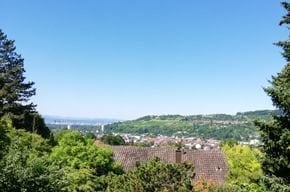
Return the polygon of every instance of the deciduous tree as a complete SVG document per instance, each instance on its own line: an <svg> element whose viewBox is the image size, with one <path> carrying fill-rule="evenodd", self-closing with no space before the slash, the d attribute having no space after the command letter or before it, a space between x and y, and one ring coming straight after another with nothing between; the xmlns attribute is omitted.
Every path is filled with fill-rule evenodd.
<svg viewBox="0 0 290 192"><path fill-rule="evenodd" d="M227 179L227 185L238 188L245 189L249 191L262 192L263 190L261 186L259 186L259 181L262 176L262 172L261 165L259 161L262 155L260 151L254 148L252 149L248 146L244 146L235 144L230 142L229 144L225 144L221 147L225 153L227 160L229 168Z"/></svg>
<svg viewBox="0 0 290 192"><path fill-rule="evenodd" d="M50 156L50 160L52 165L57 167L65 173L61 179L67 184L61 190L68 191L85 191L83 192L92 191L104 191L103 184L103 177L110 173L119 174L123 173L123 171L119 165L115 163L113 159L113 155L112 151L108 148L104 147L98 147L94 144L94 140L86 137L82 135L76 131L65 130L56 134L56 139L57 145L53 147Z"/></svg>
<svg viewBox="0 0 290 192"><path fill-rule="evenodd" d="M169 164L163 163L157 158L143 164L139 165L136 169L125 174L118 176L113 177L108 179L109 184L107 190L109 192L144 192L142 191L151 192L161 191L174 192L189 192L193 190L192 181L194 176L193 171L193 167L187 164L177 165L179 164Z"/></svg>
<svg viewBox="0 0 290 192"><path fill-rule="evenodd" d="M4 128L6 131L1 133L0 144L5 144L5 148L2 152L0 159L0 191L11 192L17 191L46 192L60 191L61 187L61 180L59 179L62 174L56 167L50 165L48 157L51 147L47 141L38 135L29 133L23 130L14 129L8 121L1 121L0 128ZM6 141L8 137L9 142ZM3 149L2 145L0 149Z"/></svg>

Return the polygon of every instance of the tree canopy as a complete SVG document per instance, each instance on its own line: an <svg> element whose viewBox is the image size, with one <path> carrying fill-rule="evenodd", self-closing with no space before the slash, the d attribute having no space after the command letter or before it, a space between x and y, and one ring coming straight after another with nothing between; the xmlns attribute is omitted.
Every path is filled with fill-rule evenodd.
<svg viewBox="0 0 290 192"><path fill-rule="evenodd" d="M60 191L69 192L73 191L84 192L105 191L107 182L106 177L109 174L117 175L123 173L121 167L113 161L112 152L109 148L104 148L98 147L94 144L93 140L82 135L78 132L68 131L64 131L57 134L53 146L50 141L36 134L29 133L24 130L14 129L9 121L1 120L0 123L0 155L0 189L7 192L11 192L18 191L22 192L26 191L37 192L51 192Z"/></svg>
<svg viewBox="0 0 290 192"><path fill-rule="evenodd" d="M268 188L273 191L284 191L290 190L290 62L290 43L289 39L287 40L278 42L277 45L281 47L283 50L282 54L286 61L287 62L283 69L277 75L272 77L271 85L263 90L271 97L273 104L277 109L281 111L279 114L273 114L273 119L270 121L257 121L256 124L259 128L261 133L261 138L263 143L262 148L265 155L262 162L262 167L264 172L268 178L266 179L274 179L271 181L267 182ZM287 25L288 29L290 28L288 27L290 20L290 4L285 2L281 3L288 13L281 19L280 25ZM273 180L277 180L281 181L280 184L283 183L288 186L283 189L274 189Z"/></svg>
<svg viewBox="0 0 290 192"><path fill-rule="evenodd" d="M23 130L18 130L13 128L9 120L5 119L0 121L0 127L4 127L5 131L1 137L0 139L0 143L5 143L5 147L4 151L1 147L2 153L0 160L0 189L7 192L21 191L42 192L49 192L58 191L62 185L56 184L57 179L54 179L59 177L59 170L49 164L48 158L51 147L47 141L38 135L29 133Z"/></svg>
<svg viewBox="0 0 290 192"><path fill-rule="evenodd" d="M25 129L30 132L34 131L44 137L49 137L50 131L45 125L43 120L39 114L35 110L36 105L33 104L30 100L31 97L35 95L36 91L33 87L34 83L30 81L26 82L26 79L24 75L25 71L24 66L24 59L16 52L16 48L13 40L9 40L0 28L0 119L4 116L9 116L12 121L14 127L18 129Z"/></svg>
<svg viewBox="0 0 290 192"><path fill-rule="evenodd" d="M125 145L125 141L124 140L120 135L116 135L108 134L109 135L104 135L99 139L104 143L110 145Z"/></svg>
<svg viewBox="0 0 290 192"><path fill-rule="evenodd" d="M144 164L139 164L136 169L129 172L125 174L118 176L114 176L108 179L108 183L107 192L139 192L147 191L145 192L168 191L174 192L177 191L188 192L193 190L192 181L194 177L193 170L193 166L186 164L169 164L163 163L157 158L154 159Z"/></svg>
<svg viewBox="0 0 290 192"><path fill-rule="evenodd" d="M259 181L262 176L262 172L261 165L259 161L262 155L262 154L258 149L254 148L253 149L248 146L244 146L236 144L230 142L222 145L222 148L226 156L229 168L227 179L227 182L230 186L237 187L251 191L255 190L257 192L259 191L262 192L263 190L261 186L259 186Z"/></svg>

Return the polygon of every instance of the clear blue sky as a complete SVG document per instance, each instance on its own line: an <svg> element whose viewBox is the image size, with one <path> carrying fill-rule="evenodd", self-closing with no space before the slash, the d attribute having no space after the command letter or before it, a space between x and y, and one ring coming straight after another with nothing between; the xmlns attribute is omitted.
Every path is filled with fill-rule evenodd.
<svg viewBox="0 0 290 192"><path fill-rule="evenodd" d="M285 13L278 0L249 0L237 1L221 0L217 1L209 0L113 0L51 0L47 1L31 0L25 1L1 0L0 27L10 38L16 40L17 51L25 58L26 78L36 82L37 94L33 99L39 111L44 114L80 117L101 117L130 119L150 114L184 114L233 113L240 111L273 108L270 100L261 88L268 85L267 80L273 75L280 71L285 62L280 55L281 50L272 43L288 38L288 32L285 27L278 26L281 16Z"/></svg>

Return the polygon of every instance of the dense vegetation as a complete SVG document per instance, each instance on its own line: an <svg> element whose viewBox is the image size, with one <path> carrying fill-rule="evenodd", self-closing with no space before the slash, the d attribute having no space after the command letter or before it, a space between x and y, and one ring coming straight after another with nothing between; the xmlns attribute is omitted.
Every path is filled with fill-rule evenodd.
<svg viewBox="0 0 290 192"><path fill-rule="evenodd" d="M282 54L286 60L286 64L280 73L272 77L271 85L263 90L270 96L275 107L276 107L282 112L279 114L273 115L273 119L270 121L257 121L256 124L259 128L261 132L261 138L264 144L262 147L262 151L263 151L265 155L262 161L262 166L265 173L264 182L267 187L268 191L290 191L290 43L289 38L285 41L281 41L276 44L281 47L283 50ZM290 3L284 2L282 4L288 13L281 19L280 25L286 25L289 30L290 18Z"/></svg>
<svg viewBox="0 0 290 192"><path fill-rule="evenodd" d="M162 163L159 159L153 159L147 163L139 165L135 170L130 171L126 174L115 177L109 181L107 191L112 192L144 191L148 192L163 191L181 191L188 192L193 190L192 179L194 178L193 169L192 165L184 164L179 165L177 164L166 164Z"/></svg>
<svg viewBox="0 0 290 192"><path fill-rule="evenodd" d="M65 191L69 192L74 191L103 191L105 182L104 178L109 174L119 174L123 173L122 168L113 161L113 152L108 148L104 147L100 148L94 144L94 140L81 135L79 132L71 131L62 131L56 134L55 139L49 140L43 138L35 134L29 133L23 130L18 130L13 128L10 120L2 120L0 124L1 136L1 146L0 173L0 189L7 192L18 191L29 191L33 192L44 191Z"/></svg>
<svg viewBox="0 0 290 192"><path fill-rule="evenodd" d="M175 164L165 164L156 159L141 165L136 169L125 174L120 166L113 161L113 153L109 148L104 146L100 147L94 144L94 140L82 135L76 131L65 130L56 133L54 139L47 140L35 134L29 133L23 130L13 128L10 119L5 119L0 121L0 136L1 147L0 166L0 187L1 191L10 192L18 191L45 192L55 192L59 191L70 192L120 191L169 191L191 191L192 189L193 167L189 165L183 164L179 165Z"/></svg>
<svg viewBox="0 0 290 192"><path fill-rule="evenodd" d="M147 116L134 121L113 124L106 128L110 131L127 131L126 125L131 125L132 131L137 133L170 134L184 134L191 135L200 134L205 129L211 129L222 130L214 137L229 138L227 137L243 139L247 138L241 131L247 132L246 126L253 128L252 120L259 116L263 119L255 122L261 134L262 145L260 150L246 146L241 146L232 140L228 142L222 142L222 148L226 155L229 167L228 178L228 183L223 186L214 186L211 182L203 181L192 183L194 169L192 165L182 164L164 164L158 159L154 159L144 164L138 164L135 169L125 173L120 166L113 159L113 152L106 146L97 146L92 138L77 131L65 130L59 131L51 135L44 124L43 120L36 112L33 104L29 102L29 97L34 94L33 83L24 83L23 69L23 59L14 52L15 48L12 41L7 40L5 35L0 30L0 165L0 190L6 192L25 191L36 192L56 192L61 191L65 192L126 191L132 192L139 191L153 192L157 191L208 192L290 192L290 186L290 62L290 44L288 40L276 43L284 49L283 55L286 59L287 63L281 72L274 76L269 87L265 88L266 93L270 96L275 106L279 109L279 113L273 113L270 119L268 111L239 113L235 116L225 115L195 116L181 116L177 115L163 116ZM281 3L287 11L280 24L290 24L290 3ZM226 132L232 128L235 136L231 135L220 135L222 131ZM209 137L212 132L204 132L204 137ZM111 142L115 137L102 138ZM253 133L247 136L252 137Z"/></svg>
<svg viewBox="0 0 290 192"><path fill-rule="evenodd" d="M73 191L77 192L114 191L153 191L181 191L185 192L196 191L204 192L209 191L213 192L232 191L242 192L249 189L254 190L262 188L253 182L261 175L261 169L256 157L256 152L251 150L247 147L223 145L223 147L230 163L229 181L229 185L217 187L210 183L203 182L192 183L194 169L192 165L184 164L164 164L159 159L154 159L144 164L139 164L135 170L124 173L121 167L113 161L113 155L111 150L103 145L99 147L95 145L93 140L83 135L76 131L65 130L56 133L54 138L49 140L23 130L13 128L10 119L5 119L0 121L0 140L1 144L0 169L0 189L7 192L20 191L43 192L55 192L60 191L69 192Z"/></svg>
<svg viewBox="0 0 290 192"><path fill-rule="evenodd" d="M7 39L7 37L0 28L0 118L7 116L11 119L14 127L18 129L24 128L28 131L40 134L44 137L48 138L50 135L50 131L45 125L43 118L39 115L35 109L36 105L31 102L30 99L35 93L35 88L33 88L34 82L26 82L24 75L25 71L24 66L24 59L16 52L16 48L14 45L14 41Z"/></svg>
<svg viewBox="0 0 290 192"><path fill-rule="evenodd" d="M249 146L245 146L229 143L223 143L222 148L226 156L229 168L228 176L227 177L227 181L228 185L236 188L240 188L247 191L254 191L259 192L257 191L263 192L263 187L258 185L262 176L262 170L261 165L259 161L262 156L262 154L258 149L254 148L250 148Z"/></svg>
<svg viewBox="0 0 290 192"><path fill-rule="evenodd" d="M165 135L170 136L174 135L185 136L189 137L192 136L207 138L214 138L222 140L227 139L234 139L243 141L247 141L254 138L258 138L258 129L254 126L253 121L258 118L265 119L269 119L272 113L276 113L276 111L265 110L263 111L258 111L242 113L238 113L237 115L227 115L223 114L207 115L201 115L187 116L175 115L153 116L146 116L132 121L128 121L115 123L105 126L105 130L108 132L129 133L135 134L160 135Z"/></svg>
<svg viewBox="0 0 290 192"><path fill-rule="evenodd" d="M113 145L125 145L125 142L123 138L119 135L113 135L109 134L111 135L103 135L100 139L104 144Z"/></svg>

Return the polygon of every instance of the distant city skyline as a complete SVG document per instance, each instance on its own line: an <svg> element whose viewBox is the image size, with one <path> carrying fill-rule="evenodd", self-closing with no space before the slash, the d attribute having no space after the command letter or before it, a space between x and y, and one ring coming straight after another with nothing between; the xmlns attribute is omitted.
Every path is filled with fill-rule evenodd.
<svg viewBox="0 0 290 192"><path fill-rule="evenodd" d="M177 1L171 0L165 1L157 0L137 1L129 0L119 1L115 0L101 1L88 0L83 2L64 0L39 1L35 0L25 1L2 0L1 6L6 8L0 11L0 27L9 39L15 40L16 51L24 57L27 80L34 81L37 95L32 98L41 114L68 117L93 118L133 119L147 115L157 115L178 114L185 115L222 113L233 114L238 112L268 109L273 109L271 101L261 88L269 85L267 81L274 75L281 70L285 62L280 53L281 49L272 44L288 38L288 30L278 24L285 12L278 1L247 0L238 2L222 0L218 1Z"/></svg>

